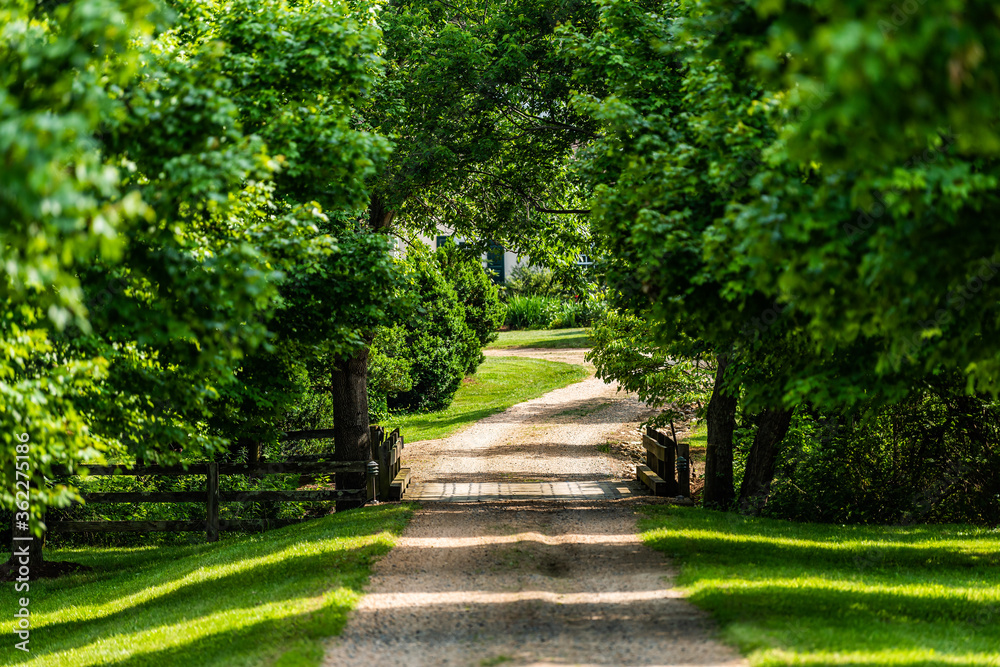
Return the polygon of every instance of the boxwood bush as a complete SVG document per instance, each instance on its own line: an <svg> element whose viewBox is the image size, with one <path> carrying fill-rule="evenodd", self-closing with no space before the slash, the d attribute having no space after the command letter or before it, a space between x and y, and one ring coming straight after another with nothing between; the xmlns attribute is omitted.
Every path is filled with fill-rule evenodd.
<svg viewBox="0 0 1000 667"><path fill-rule="evenodd" d="M490 280L479 258L449 243L434 254L421 248L411 248L406 260L411 270L411 286L417 306L406 321L381 330L377 334L370 363L370 398L380 401L384 396L387 409L395 411L435 411L448 406L466 374L474 373L483 359L482 348L494 338L502 320L503 309L497 289Z"/></svg>

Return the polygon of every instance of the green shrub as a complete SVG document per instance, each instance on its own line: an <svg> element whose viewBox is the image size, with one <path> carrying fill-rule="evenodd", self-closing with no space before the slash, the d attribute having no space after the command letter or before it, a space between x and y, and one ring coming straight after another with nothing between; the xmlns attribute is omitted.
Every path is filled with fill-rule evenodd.
<svg viewBox="0 0 1000 667"><path fill-rule="evenodd" d="M388 397L412 390L413 385L412 370L413 362L407 352L407 330L401 325L395 325L391 327L380 327L376 335L370 351L368 384L369 418L372 423L384 423L389 418Z"/></svg>
<svg viewBox="0 0 1000 667"><path fill-rule="evenodd" d="M466 324L475 337L467 340L465 355L466 363L465 371L469 374L473 374L484 359L481 349L497 338L498 331L504 320L504 307L500 300L498 287L492 281L484 268L480 257L457 247L450 238L435 254L435 258L445 277L454 288L464 308Z"/></svg>
<svg viewBox="0 0 1000 667"><path fill-rule="evenodd" d="M1000 518L1000 404L986 396L965 395L964 382L938 378L900 403L883 409L863 420L860 415L820 415L803 409L796 416L786 441L786 454L779 465L766 510L767 515L795 520L846 523L898 523L931 522L998 524Z"/></svg>
<svg viewBox="0 0 1000 667"><path fill-rule="evenodd" d="M550 297L538 296L513 296L507 301L504 324L511 329L532 329L547 328L550 318L551 309L549 303L555 300Z"/></svg>
<svg viewBox="0 0 1000 667"><path fill-rule="evenodd" d="M576 299L542 296L514 296L509 299L506 305L505 325L512 329L572 328L589 326L608 309L602 296L592 294Z"/></svg>
<svg viewBox="0 0 1000 667"><path fill-rule="evenodd" d="M472 347L478 352L476 334L467 326L465 310L455 290L428 252L413 248L406 259L411 269L411 288L416 297L417 306L407 321L399 324L403 332L403 347L397 352L409 361L410 390L388 395L388 408L392 410L413 411L429 411L442 409L449 404L461 383L469 364Z"/></svg>
<svg viewBox="0 0 1000 667"><path fill-rule="evenodd" d="M518 266L513 268L509 277L504 285L504 291L508 299L519 296L538 296L559 297L564 295L565 291L562 285L558 283L552 270L544 267Z"/></svg>

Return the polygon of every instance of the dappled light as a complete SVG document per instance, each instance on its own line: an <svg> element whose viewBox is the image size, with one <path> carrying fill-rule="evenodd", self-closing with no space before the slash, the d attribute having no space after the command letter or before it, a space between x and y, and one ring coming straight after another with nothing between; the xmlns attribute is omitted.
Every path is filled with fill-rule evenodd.
<svg viewBox="0 0 1000 667"><path fill-rule="evenodd" d="M53 558L73 558L95 566L92 573L32 584L37 604L33 618L40 639L29 656L13 655L17 665L102 665L112 663L130 665L249 665L293 651L317 652L314 640L338 633L361 594L371 560L387 552L411 511L405 506L385 505L348 512L259 535L229 539L211 546L55 551ZM13 591L6 588L0 594L6 608Z"/></svg>
<svg viewBox="0 0 1000 667"><path fill-rule="evenodd" d="M636 665L737 665L740 659L730 650L709 640L707 618L689 605L667 579L663 558L642 544L635 530L635 517L629 507L589 501L546 502L509 500L476 504L429 503L418 513L392 552L376 565L371 586L341 638L333 643L325 664L360 666L383 655L414 651L413 664L474 664L483 657L506 656L515 664Z"/></svg>
<svg viewBox="0 0 1000 667"><path fill-rule="evenodd" d="M747 518L713 512L650 508L640 526L645 543L675 558L682 568L679 583L692 601L711 611L720 621L724 635L748 651L754 664L909 665L996 665L1000 633L1000 530L965 526L903 527L832 526Z"/></svg>

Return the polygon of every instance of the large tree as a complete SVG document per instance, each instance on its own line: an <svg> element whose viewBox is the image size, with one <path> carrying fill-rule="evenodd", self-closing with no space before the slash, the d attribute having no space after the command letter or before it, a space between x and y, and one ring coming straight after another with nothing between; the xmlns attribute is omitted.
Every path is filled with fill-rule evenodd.
<svg viewBox="0 0 1000 667"><path fill-rule="evenodd" d="M167 463L217 452L238 436L245 418L269 429L295 389L283 386L292 364L361 347L355 324L380 321L396 280L384 239L358 233L353 222L367 198L364 182L387 151L387 142L351 125L351 103L369 84L376 69L379 32L369 19L356 20L342 4L274 2L175 3L170 22L140 3L126 11L114 3L65 3L50 11L28 3L6 12L1 52L6 164L20 164L5 181L0 204L11 225L4 230L4 297L13 316L4 321L4 416L14 421L5 437L3 505L12 507L15 453L26 458L33 487L32 522L37 530L44 507L80 498L70 486L46 484L58 462L72 470L105 454ZM13 437L23 430L30 438L25 445Z"/></svg>
<svg viewBox="0 0 1000 667"><path fill-rule="evenodd" d="M967 3L969 20L944 21L941 9L893 18L893 9L881 3L735 3L715 0L691 5L602 3L602 30L587 39L567 28L568 46L593 58L587 75L609 78L614 95L603 98L580 96L578 103L604 122L603 145L588 156L596 190L594 219L613 259L608 276L628 302L648 309L664 341L682 333L710 344L733 374L715 386L720 399L740 387L746 402L764 409L741 495L748 504L765 492L774 468L774 443L787 427L787 410L804 401L835 408L899 401L926 372L958 365L982 388L996 387L995 236L980 220L996 208L995 67L989 66L998 32L985 3ZM731 409L719 410L722 439L709 435L709 457L727 454ZM733 497L724 460L717 494L707 479L706 496L723 500ZM891 119L881 131L870 123L877 109ZM981 297L980 309L966 306Z"/></svg>
<svg viewBox="0 0 1000 667"><path fill-rule="evenodd" d="M394 147L386 167L370 182L366 221L369 232L387 235L421 230L432 235L441 224L481 245L492 241L534 256L577 252L585 227L581 222L578 191L567 167L576 147L591 138L594 124L567 104L573 66L558 54L553 37L559 22L591 22L594 10L589 2L514 2L497 4L475 0L453 3L419 0L407 3L391 3L382 8L378 20L384 32L386 66L371 92L357 109L362 126L392 139ZM366 405L367 347L335 358L332 385L337 388L334 417L338 455L359 459L368 455L368 421ZM360 328L361 338L369 343L374 332Z"/></svg>
<svg viewBox="0 0 1000 667"><path fill-rule="evenodd" d="M86 296L78 274L93 262L112 262L121 258L124 244L123 231L140 221L147 222L151 213L138 196L121 189L117 171L105 162L96 134L116 87L130 84L139 65L139 51L152 32L151 7L144 3L119 4L110 0L64 4L45 17L32 2L6 2L0 10L0 220L0 294L5 310L0 326L0 412L4 435L0 436L0 507L15 510L16 526L29 522L33 533L40 534L45 506L66 504L77 495L64 484L46 484L56 466L95 456L107 448L107 442L92 429L78 399L100 393L109 363L101 355L85 349L69 355L59 344L56 333L74 323L87 327Z"/></svg>

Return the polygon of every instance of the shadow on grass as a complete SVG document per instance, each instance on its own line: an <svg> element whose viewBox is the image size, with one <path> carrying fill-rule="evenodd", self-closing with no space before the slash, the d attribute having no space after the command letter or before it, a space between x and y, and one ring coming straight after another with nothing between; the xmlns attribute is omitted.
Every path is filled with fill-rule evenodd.
<svg viewBox="0 0 1000 667"><path fill-rule="evenodd" d="M647 507L640 528L648 545L673 557L681 566L680 583L689 589L689 599L712 613L727 637L763 664L909 665L1000 665L1000 535L968 527L926 526L904 528L805 524L749 518L704 510Z"/></svg>
<svg viewBox="0 0 1000 667"><path fill-rule="evenodd" d="M405 415L398 420L402 422L401 430L406 429L412 430L421 429L427 429L444 430L456 426L475 422L502 411L506 407L494 407L460 412L448 418L444 418L438 413L429 413L425 415Z"/></svg>
<svg viewBox="0 0 1000 667"><path fill-rule="evenodd" d="M196 665L228 665L259 664L262 656L292 651L289 664L318 664L323 652L315 640L338 634L369 576L371 562L389 549L389 541L378 537L386 531L399 534L411 511L402 505L386 505L355 510L294 526L213 545L134 550L121 555L109 550L74 549L71 556L97 568L94 573L32 585L32 613L39 623L32 637L32 654L13 657L16 664L35 657L43 664L105 664L111 655L115 664ZM103 603L118 607L94 618Z"/></svg>

